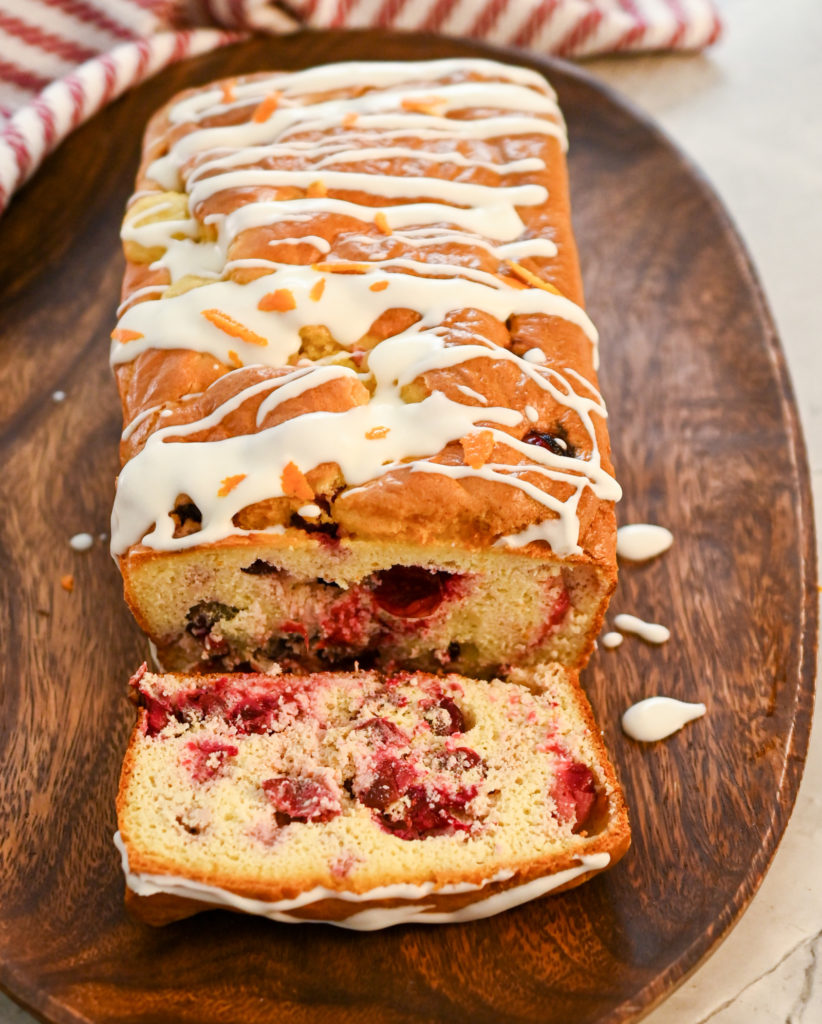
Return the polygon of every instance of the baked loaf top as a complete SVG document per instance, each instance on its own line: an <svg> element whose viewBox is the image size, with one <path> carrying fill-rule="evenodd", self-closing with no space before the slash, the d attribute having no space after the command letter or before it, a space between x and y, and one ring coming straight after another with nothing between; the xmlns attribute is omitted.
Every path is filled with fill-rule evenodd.
<svg viewBox="0 0 822 1024"><path fill-rule="evenodd" d="M619 859L629 844L629 830L622 796L575 674L554 664L489 682L420 673L322 673L311 675L156 676L142 670L132 681L141 710L125 761L118 800L118 819L131 893L229 906L286 920L303 917L338 920L382 908L395 912L368 916L368 927L415 918L420 911L460 911L455 920L481 916L577 881ZM135 908L156 923L203 908L155 899Z"/></svg>
<svg viewBox="0 0 822 1024"><path fill-rule="evenodd" d="M613 500L620 496L610 462L604 407L595 382L596 332L586 315L569 215L564 126L551 89L538 73L483 60L460 59L417 63L345 64L232 79L180 94L155 116L147 129L142 164L122 232L128 264L112 353L126 421L112 535L115 555L142 548L169 551L256 534L323 531L342 537L454 543L474 549L499 543L535 556L614 562Z"/></svg>

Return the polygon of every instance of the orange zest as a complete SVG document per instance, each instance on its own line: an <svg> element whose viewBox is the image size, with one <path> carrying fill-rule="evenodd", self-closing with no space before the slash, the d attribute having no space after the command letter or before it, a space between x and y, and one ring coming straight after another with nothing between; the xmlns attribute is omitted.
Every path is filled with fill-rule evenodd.
<svg viewBox="0 0 822 1024"><path fill-rule="evenodd" d="M233 350L229 350L227 354L228 358L230 364L237 368L239 368L244 365L237 352Z"/></svg>
<svg viewBox="0 0 822 1024"><path fill-rule="evenodd" d="M354 112L349 112L343 117L342 121L342 125L346 128L352 128L356 123L358 119L358 114Z"/></svg>
<svg viewBox="0 0 822 1024"><path fill-rule="evenodd" d="M518 278L506 275L497 274L496 277L510 287L517 289L525 289L528 287L523 281Z"/></svg>
<svg viewBox="0 0 822 1024"><path fill-rule="evenodd" d="M323 263L312 264L312 269L318 272L330 273L353 274L363 274L368 272L373 268L369 263L339 262L333 263L327 262Z"/></svg>
<svg viewBox="0 0 822 1024"><path fill-rule="evenodd" d="M223 479L217 493L218 497L225 497L243 481L247 475L243 473L227 477Z"/></svg>
<svg viewBox="0 0 822 1024"><path fill-rule="evenodd" d="M531 286L543 289L557 295L562 296L562 292L553 285L543 280L536 274L520 264L513 261L505 260L506 264L510 267L514 274Z"/></svg>
<svg viewBox="0 0 822 1024"><path fill-rule="evenodd" d="M390 235L393 233L386 216L382 211L381 211L376 214L374 222L379 231L386 235Z"/></svg>
<svg viewBox="0 0 822 1024"><path fill-rule="evenodd" d="M74 588L74 576L71 574L66 574L61 576L60 580L60 584L63 589L68 592L72 592Z"/></svg>
<svg viewBox="0 0 822 1024"><path fill-rule="evenodd" d="M268 346L268 340L244 325L229 315L218 309L209 309L200 311L204 317L217 328L230 336L234 337L255 345Z"/></svg>
<svg viewBox="0 0 822 1024"><path fill-rule="evenodd" d="M284 312L295 309L297 304L293 292L289 289L278 289L273 292L265 294L258 302L257 308L262 311L271 311Z"/></svg>
<svg viewBox="0 0 822 1024"><path fill-rule="evenodd" d="M402 108L410 112L417 112L430 115L436 114L436 107L446 101L442 97L434 96L426 96L428 97L407 98L403 99L401 103Z"/></svg>
<svg viewBox="0 0 822 1024"><path fill-rule="evenodd" d="M388 287L389 283L387 280L383 280L372 283L369 287L369 290L376 292L382 291Z"/></svg>
<svg viewBox="0 0 822 1024"><path fill-rule="evenodd" d="M292 460L284 468L281 478L283 491L286 496L298 498L302 501L313 501L315 496L313 491L305 476Z"/></svg>
<svg viewBox="0 0 822 1024"><path fill-rule="evenodd" d="M488 462L494 447L494 438L491 430L486 429L476 432L472 432L466 435L460 440L464 453L464 462L473 469L480 469Z"/></svg>
<svg viewBox="0 0 822 1024"><path fill-rule="evenodd" d="M327 189L323 182L318 180L309 184L306 193L307 197L314 198L321 198L327 196Z"/></svg>
<svg viewBox="0 0 822 1024"><path fill-rule="evenodd" d="M375 439L383 439L389 432L390 428L383 426L377 426L368 430L365 434L365 438L370 440Z"/></svg>
<svg viewBox="0 0 822 1024"><path fill-rule="evenodd" d="M222 94L222 103L227 104L231 103L236 99L235 88L235 79L232 78L220 83L220 87Z"/></svg>
<svg viewBox="0 0 822 1024"><path fill-rule="evenodd" d="M323 293L325 286L325 280L321 278L313 285L309 293L309 295L312 301L319 301Z"/></svg>
<svg viewBox="0 0 822 1024"><path fill-rule="evenodd" d="M275 91L264 98L255 109L252 115L252 121L256 123L261 123L269 119L271 115L278 107L281 96L280 92Z"/></svg>
<svg viewBox="0 0 822 1024"><path fill-rule="evenodd" d="M117 328L111 332L111 339L122 343L126 343L140 339L144 337L143 333L123 328Z"/></svg>

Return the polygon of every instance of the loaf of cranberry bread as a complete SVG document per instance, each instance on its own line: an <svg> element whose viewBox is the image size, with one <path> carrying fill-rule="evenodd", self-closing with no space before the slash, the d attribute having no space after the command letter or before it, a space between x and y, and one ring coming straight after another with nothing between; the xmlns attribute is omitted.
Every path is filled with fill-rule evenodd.
<svg viewBox="0 0 822 1024"><path fill-rule="evenodd" d="M459 59L416 63L343 64L226 80L178 95L149 122L136 190L122 228L128 270L111 352L126 422L111 536L129 604L168 670L265 670L274 662L318 669L356 659L362 664L459 671L484 675L549 659L580 667L589 655L615 581L614 477L596 372L596 332L586 314L569 214L564 125L551 88L538 73L485 60Z"/></svg>
<svg viewBox="0 0 822 1024"><path fill-rule="evenodd" d="M475 681L452 674L354 672L307 675L153 675L142 669L131 680L140 715L124 762L117 807L128 903L148 923L160 924L213 907L226 907L283 921L326 920L352 928L369 929L410 921L436 923L485 917L557 889L573 886L621 857L631 841L623 798L574 672L556 664L520 671L507 681Z"/></svg>

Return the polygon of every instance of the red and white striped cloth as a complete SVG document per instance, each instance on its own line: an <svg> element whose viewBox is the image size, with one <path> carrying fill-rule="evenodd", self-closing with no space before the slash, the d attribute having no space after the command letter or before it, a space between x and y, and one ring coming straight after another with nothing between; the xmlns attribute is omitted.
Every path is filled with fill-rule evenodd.
<svg viewBox="0 0 822 1024"><path fill-rule="evenodd" d="M301 28L380 28L438 33L533 49L539 53L576 57L608 52L701 48L716 40L721 25L712 0L281 0L0 0L0 214L13 194L53 149L75 128L124 91L172 63L243 38L250 32L285 33Z"/></svg>

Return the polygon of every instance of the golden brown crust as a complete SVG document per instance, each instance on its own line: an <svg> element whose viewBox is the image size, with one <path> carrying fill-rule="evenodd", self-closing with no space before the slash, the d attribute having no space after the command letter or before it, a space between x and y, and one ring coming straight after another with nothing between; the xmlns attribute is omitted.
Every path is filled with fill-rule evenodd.
<svg viewBox="0 0 822 1024"><path fill-rule="evenodd" d="M515 487L474 476L460 479L408 470L394 471L355 489L336 487L330 495L330 515L344 535L378 540L403 538L411 543L451 542L469 547L486 545L546 518L545 506ZM484 167L458 168L442 162L426 167L426 175L493 185L542 184L548 191L549 201L539 206L520 206L517 211L526 227L524 237L552 238L559 252L553 258L525 257L520 263L573 301L582 304L582 286L570 217L566 163L558 140L551 136L526 136L458 143L463 155L491 154L501 161L537 154L545 161L544 169L500 175ZM200 353L150 350L116 369L126 422L159 405L140 425L121 448L124 461L133 457L155 429L200 418L229 392L237 394L255 374L261 377L283 371L255 367L222 381L232 367ZM454 399L460 386L488 396L489 403L522 411L529 405L540 414L534 425L525 416L518 427L498 427L520 440L531 430L562 431L584 459L591 445L576 415L554 402L546 392L521 376L513 364L496 359L476 359L423 375L411 385L419 398L435 389ZM272 258L283 263L327 263L418 256L416 251L394 237L386 237L373 223L337 213L318 212L299 232L324 238L331 248L325 254L312 245L271 245L278 237L295 232L294 225L273 225L242 231L232 242L230 259ZM574 323L543 315L513 316L507 326L477 310L461 310L448 315L446 344L460 344L466 328L474 339L486 339L517 354L536 348L543 350L548 367L564 372L570 367L597 387L590 341ZM586 486L579 501L580 543L585 558L610 572L615 562L612 517L602 512L608 506ZM169 109L196 89L178 96L154 116L147 129L137 188L150 191L158 188L148 175L149 163L197 126L192 122L170 123ZM205 235L207 217L231 213L252 199L302 197L305 188L224 188L191 210ZM278 421L322 408L335 412L368 399L337 381L333 387L305 393L278 410ZM466 264L517 281L511 270L485 249L444 241L438 248L437 261ZM196 436L196 441L251 433L274 424L273 418L257 424L258 399L245 402L224 422ZM394 310L373 324L361 342L363 348L408 326L408 311ZM366 161L356 169L398 176L416 172L406 157ZM123 289L124 301L157 276L130 260ZM327 195L367 206L394 202L360 191L328 189ZM254 105L239 106L202 122L204 126L247 121ZM594 415L597 443L604 470L612 472L607 434L603 418ZM463 450L456 441L430 460L456 466L464 464ZM245 524L257 529L280 521L280 506L261 510ZM531 474L526 481L563 499L571 492L567 485L547 483L544 476ZM501 464L520 465L525 461L521 453L497 444L492 458ZM340 129L325 132L305 131L293 137L318 142ZM230 273L233 280L245 280L264 271L239 269ZM544 541L529 544L535 558L550 555ZM197 167L203 158L197 154L184 168L184 174ZM362 91L358 85L334 93L348 97ZM424 150L426 142L411 138L402 144ZM251 76L231 81L230 88L265 76ZM204 391L203 398L184 403L180 399ZM285 165L269 159L267 167ZM485 117L506 112L487 110Z"/></svg>

